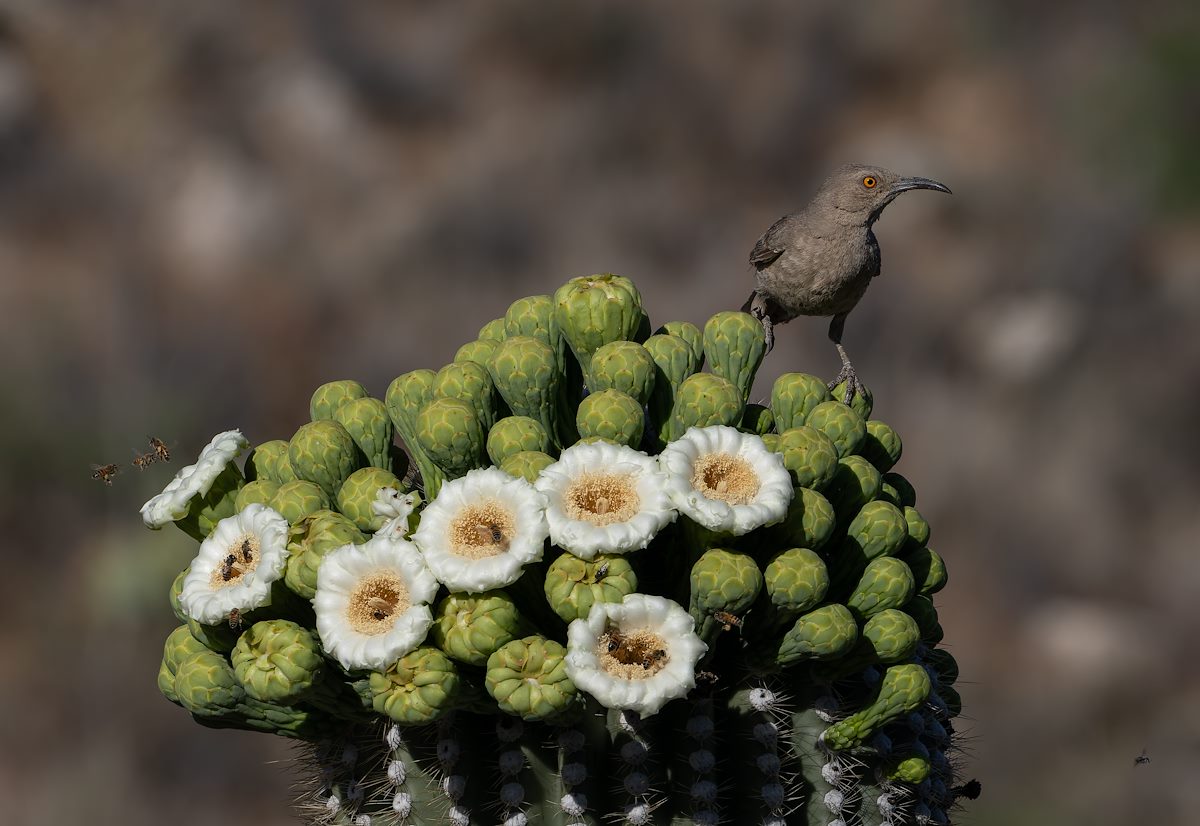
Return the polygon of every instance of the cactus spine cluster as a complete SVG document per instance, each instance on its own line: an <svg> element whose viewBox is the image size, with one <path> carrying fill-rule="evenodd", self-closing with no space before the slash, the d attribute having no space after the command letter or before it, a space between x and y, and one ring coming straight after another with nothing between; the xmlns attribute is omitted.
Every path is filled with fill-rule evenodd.
<svg viewBox="0 0 1200 826"><path fill-rule="evenodd" d="M617 275L575 278L552 294L519 299L440 369L405 372L376 400L356 381L330 382L313 393L309 418L289 440L263 441L203 505L217 515L267 507L287 520L286 566L259 608L231 612L229 624L202 625L180 607L185 570L172 586L172 606L183 623L167 637L158 682L161 692L204 725L265 731L303 741L307 790L299 803L312 822L358 824L695 824L799 824L892 826L948 823L960 796L953 721L960 709L955 659L945 650L933 598L947 580L909 481L892 470L902 454L900 437L873 413L869 394L844 404L815 376L786 372L773 385L768 403L751 404L751 389L766 348L761 325L746 313L718 312L702 326L670 321L653 332L635 285ZM380 668L348 667L328 652L317 629L323 563L346 547L365 554L377 541L406 547L427 506L493 466L532 484L572 445L601 443L654 455L699 428L736 430L765 447L789 479L786 504L749 530L704 527L683 513L633 551L576 555L550 544L509 583L466 593L441 586L432 601L411 606L424 639ZM577 687L571 676L580 665L566 632L641 593L668 600L690 615L698 658L670 702L641 711ZM670 643L601 621L602 639L587 656L609 657L635 684L670 659ZM502 553L521 528L481 510L459 539L484 556ZM629 494L596 467L585 480L597 525L621 510ZM416 597L380 579L355 621L370 627ZM210 578L214 587L254 575L250 544L239 535ZM692 486L714 485L714 498L738 505L741 494L707 478L715 465L698 465ZM180 524L207 544L221 529L216 516ZM405 500L400 511L379 504Z"/></svg>

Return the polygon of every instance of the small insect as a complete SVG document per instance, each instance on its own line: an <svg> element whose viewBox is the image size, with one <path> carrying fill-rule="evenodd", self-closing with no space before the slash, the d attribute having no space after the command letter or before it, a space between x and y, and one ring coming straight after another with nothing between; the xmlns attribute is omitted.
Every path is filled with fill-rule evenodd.
<svg viewBox="0 0 1200 826"><path fill-rule="evenodd" d="M252 548L250 540L247 538L242 541L240 549L242 560L247 563L251 562L252 558Z"/></svg>
<svg viewBox="0 0 1200 826"><path fill-rule="evenodd" d="M655 649L648 654L641 662L643 669L647 670L653 665L663 660L666 656L665 650L661 649Z"/></svg>
<svg viewBox="0 0 1200 826"><path fill-rule="evenodd" d="M227 582L232 578L234 571L234 567L237 560L235 554L229 554L223 561L221 568L221 572L222 580Z"/></svg>
<svg viewBox="0 0 1200 826"><path fill-rule="evenodd" d="M732 627L736 627L741 628L742 624L742 620L734 614L723 611L718 611L713 614L714 619L721 623L723 631L730 631Z"/></svg>
<svg viewBox="0 0 1200 826"><path fill-rule="evenodd" d="M969 800L975 800L980 796L981 790L981 784L977 779L973 779L963 784L952 788L951 791L952 796L956 798L965 798Z"/></svg>
<svg viewBox="0 0 1200 826"><path fill-rule="evenodd" d="M596 582L607 576L609 568L609 562L605 561L597 569L595 575Z"/></svg>
<svg viewBox="0 0 1200 826"><path fill-rule="evenodd" d="M702 671L697 672L696 677L698 683L706 683L714 685L720 680L719 675L711 671L702 670Z"/></svg>
<svg viewBox="0 0 1200 826"><path fill-rule="evenodd" d="M161 461L166 462L170 462L170 453L166 444L156 437L151 436L148 440L150 446L153 451L156 458Z"/></svg>
<svg viewBox="0 0 1200 826"><path fill-rule="evenodd" d="M113 477L115 477L119 471L119 465L115 464L99 465L92 465L92 478L97 479L105 483L106 485L111 486Z"/></svg>
<svg viewBox="0 0 1200 826"><path fill-rule="evenodd" d="M491 528L491 539L494 544L499 544L504 538L503 532L498 527L493 525Z"/></svg>
<svg viewBox="0 0 1200 826"><path fill-rule="evenodd" d="M393 606L386 600L380 597L371 597L367 603L367 607L371 609L373 618L377 621L382 621L391 615L391 610Z"/></svg>
<svg viewBox="0 0 1200 826"><path fill-rule="evenodd" d="M620 649L623 643L623 639L619 633L614 631L607 632L607 650L610 654L614 653Z"/></svg>
<svg viewBox="0 0 1200 826"><path fill-rule="evenodd" d="M157 458L155 454L151 452L149 453L141 453L136 455L132 462L133 465L140 470L144 470L150 465L155 462Z"/></svg>
<svg viewBox="0 0 1200 826"><path fill-rule="evenodd" d="M242 621L240 609L234 608L230 610L228 617L228 624L231 629L235 630L242 626Z"/></svg>
<svg viewBox="0 0 1200 826"><path fill-rule="evenodd" d="M1134 765L1143 765L1147 764L1151 761L1147 753L1147 751L1144 747L1141 754L1135 758Z"/></svg>

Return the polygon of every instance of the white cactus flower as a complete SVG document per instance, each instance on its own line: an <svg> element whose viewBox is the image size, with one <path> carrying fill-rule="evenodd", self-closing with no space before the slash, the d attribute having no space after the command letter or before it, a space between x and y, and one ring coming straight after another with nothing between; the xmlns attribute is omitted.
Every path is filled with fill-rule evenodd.
<svg viewBox="0 0 1200 826"><path fill-rule="evenodd" d="M461 478L446 482L435 499L424 508L419 526L412 537L433 574L452 592L476 593L508 585L520 578L524 565L541 560L547 531L544 498L533 486L494 467L471 470Z"/></svg>
<svg viewBox="0 0 1200 826"><path fill-rule="evenodd" d="M428 569L415 545L393 532L381 531L363 544L348 544L327 554L318 569L316 594L313 600L317 630L326 651L347 669L367 669L382 671L420 645L433 622L429 605L438 591L438 582Z"/></svg>
<svg viewBox="0 0 1200 826"><path fill-rule="evenodd" d="M232 516L218 522L212 532L203 542L184 579L179 599L180 607L187 616L201 623L212 625L228 619L231 611L248 612L269 602L272 584L283 576L286 567L288 523L283 516L265 505L254 503Z"/></svg>
<svg viewBox="0 0 1200 826"><path fill-rule="evenodd" d="M669 444L659 456L660 466L668 477L667 492L679 511L707 529L736 536L783 520L794 493L790 478L779 454L771 453L759 436L742 433L731 427L730 426L692 427L679 439Z"/></svg>
<svg viewBox="0 0 1200 826"><path fill-rule="evenodd" d="M619 603L595 603L586 618L574 620L569 626L565 667L572 681L607 708L630 710L646 717L657 712L670 700L687 695L695 685L695 667L708 648L694 632L694 619L677 603L661 597L636 593L628 595Z"/></svg>
<svg viewBox="0 0 1200 826"><path fill-rule="evenodd" d="M241 432L235 429L217 434L202 451L196 463L182 468L162 492L145 503L140 510L145 525L154 530L187 516L191 500L196 496L206 495L219 475L249 444Z"/></svg>
<svg viewBox="0 0 1200 826"><path fill-rule="evenodd" d="M645 548L658 532L675 520L677 512L667 493L667 479L654 458L632 448L601 442L574 445L563 451L558 461L542 470L534 485L546 498L551 541L557 546L585 560L593 559L598 553L621 554Z"/></svg>

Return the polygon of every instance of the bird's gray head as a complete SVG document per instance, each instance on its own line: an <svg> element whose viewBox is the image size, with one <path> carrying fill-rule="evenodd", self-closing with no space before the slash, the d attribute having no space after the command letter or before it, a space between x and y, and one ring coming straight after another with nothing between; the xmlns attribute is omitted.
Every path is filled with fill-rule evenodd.
<svg viewBox="0 0 1200 826"><path fill-rule="evenodd" d="M851 164L840 168L824 182L814 199L813 203L827 210L838 223L870 225L877 219L884 208L901 193L913 189L930 189L948 193L952 192L947 186L931 179L919 177L904 177L881 167L857 164Z"/></svg>

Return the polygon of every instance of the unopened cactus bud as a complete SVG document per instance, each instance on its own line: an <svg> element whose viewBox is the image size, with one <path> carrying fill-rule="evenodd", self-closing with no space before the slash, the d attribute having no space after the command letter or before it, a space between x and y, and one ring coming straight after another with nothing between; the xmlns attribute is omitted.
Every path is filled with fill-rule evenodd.
<svg viewBox="0 0 1200 826"><path fill-rule="evenodd" d="M699 358L694 355L687 342L681 338L670 335L653 335L643 345L655 363L655 377L652 392L647 408L649 416L653 446L659 451L670 439L670 420L678 389L685 379L699 369Z"/></svg>
<svg viewBox="0 0 1200 826"><path fill-rule="evenodd" d="M914 548L928 545L931 533L929 524L915 507L906 506L903 511L907 526L909 538L909 545Z"/></svg>
<svg viewBox="0 0 1200 826"><path fill-rule="evenodd" d="M250 697L265 702L291 704L300 699L313 685L320 673L324 660L319 646L311 631L293 622L278 619L255 623L241 635L231 655L233 669L238 681Z"/></svg>
<svg viewBox="0 0 1200 826"><path fill-rule="evenodd" d="M557 351L559 344L560 332L556 317L554 299L548 295L536 295L518 299L510 305L504 316L505 339L517 336L527 336L539 339Z"/></svg>
<svg viewBox="0 0 1200 826"><path fill-rule="evenodd" d="M435 372L427 369L419 369L402 374L392 381L385 395L385 405L396 429L417 465L423 483L427 492L436 491L444 479L443 473L422 450L416 438L417 419L420 412L432 399Z"/></svg>
<svg viewBox="0 0 1200 826"><path fill-rule="evenodd" d="M640 344L628 341L615 341L602 346L594 353L586 379L588 386L593 393L610 389L622 392L633 397L641 407L648 403L653 390L656 374L656 365L649 351Z"/></svg>
<svg viewBox="0 0 1200 826"><path fill-rule="evenodd" d="M632 397L620 391L611 389L593 393L580 402L576 418L576 426L581 439L600 438L637 449L641 442L644 428L644 414L641 405Z"/></svg>
<svg viewBox="0 0 1200 826"><path fill-rule="evenodd" d="M487 341L503 342L506 337L506 327L505 318L501 318L493 319L482 326L477 335L477 339Z"/></svg>
<svg viewBox="0 0 1200 826"><path fill-rule="evenodd" d="M389 471L376 467L360 468L350 475L338 490L336 498L337 509L352 522L362 532L373 532L379 530L387 519L384 515L376 513L374 507L379 491L384 488L391 488L399 491L403 489L401 481Z"/></svg>
<svg viewBox="0 0 1200 826"><path fill-rule="evenodd" d="M813 550L820 550L830 538L836 526L835 512L829 501L821 494L808 488L796 488L783 522L769 529L767 541L771 544L809 548Z"/></svg>
<svg viewBox="0 0 1200 826"><path fill-rule="evenodd" d="M373 672L368 676L373 709L402 725L421 725L435 721L452 707L459 689L460 681L456 668L448 657L437 649L423 646L407 654L384 672Z"/></svg>
<svg viewBox="0 0 1200 826"><path fill-rule="evenodd" d="M190 571L190 564L189 567L185 568L176 575L169 592L169 601L173 613L180 622L186 623L188 618L180 603L180 598L182 591L183 583L187 575Z"/></svg>
<svg viewBox="0 0 1200 826"><path fill-rule="evenodd" d="M495 386L514 415L527 416L539 422L550 437L556 450L561 445L557 424L556 406L559 398L559 384L563 377L556 365L556 352L542 340L526 336L517 336L505 340L498 348L489 367Z"/></svg>
<svg viewBox="0 0 1200 826"><path fill-rule="evenodd" d="M890 664L906 660L911 657L920 641L920 632L916 621L909 615L897 609L886 609L873 615L862 625L861 638L869 644L873 655L876 661Z"/></svg>
<svg viewBox="0 0 1200 826"><path fill-rule="evenodd" d="M287 481L291 481L294 476L287 461L288 445L286 441L277 439L263 443L255 447L248 456L245 465L245 475L248 481L263 480L281 484ZM280 467L281 461L286 465L286 469Z"/></svg>
<svg viewBox="0 0 1200 826"><path fill-rule="evenodd" d="M870 562L854 590L846 601L846 605L859 617L868 618L886 609L903 607L912 597L915 592L915 584L912 572L904 562L891 557L880 557Z"/></svg>
<svg viewBox="0 0 1200 826"><path fill-rule="evenodd" d="M456 352L454 359L455 363L470 362L475 363L486 369L490 363L498 346L498 341L480 339L463 344Z"/></svg>
<svg viewBox="0 0 1200 826"><path fill-rule="evenodd" d="M772 452L778 452L779 440L780 438L778 433L768 433L761 436L767 449Z"/></svg>
<svg viewBox="0 0 1200 826"><path fill-rule="evenodd" d="M866 436L866 421L858 412L840 402L830 401L817 405L808 416L805 424L822 432L833 442L841 459L856 453Z"/></svg>
<svg viewBox="0 0 1200 826"><path fill-rule="evenodd" d="M179 665L184 659L193 654L209 650L193 636L186 625L179 625L167 638L164 644L162 660L158 677L158 687L167 699L175 703L180 702L174 686L176 673Z"/></svg>
<svg viewBox="0 0 1200 826"><path fill-rule="evenodd" d="M739 389L743 404L747 401L758 369L766 352L765 330L762 323L748 313L732 311L723 311L712 316L705 325L703 336L704 352L713 374L724 377Z"/></svg>
<svg viewBox="0 0 1200 826"><path fill-rule="evenodd" d="M363 455L351 436L342 425L334 421L322 420L302 425L289 443L289 461L298 478L318 484L331 501L336 495L337 490L352 472L363 465Z"/></svg>
<svg viewBox="0 0 1200 826"><path fill-rule="evenodd" d="M781 432L775 450L783 456L784 464L792 478L794 485L819 490L825 487L833 478L837 470L839 456L831 440L822 432L807 426L798 426Z"/></svg>
<svg viewBox="0 0 1200 826"><path fill-rule="evenodd" d="M428 403L418 416L416 436L421 449L443 473L446 480L461 478L470 470L485 466L485 435L480 422L480 416L473 406L458 399L442 398ZM426 489L431 501L436 495L437 489L431 490L427 484Z"/></svg>
<svg viewBox="0 0 1200 826"><path fill-rule="evenodd" d="M899 500L896 504L900 507L915 507L916 501L916 495L915 490L910 482L902 475L894 472L890 472L883 475L883 482L894 489Z"/></svg>
<svg viewBox="0 0 1200 826"><path fill-rule="evenodd" d="M340 380L321 385L314 392L310 401L310 416L312 421L333 420L337 409L346 402L355 399L366 398L368 394L364 387L358 382L353 380Z"/></svg>
<svg viewBox="0 0 1200 826"><path fill-rule="evenodd" d="M866 424L867 434L859 450L860 454L874 465L881 473L886 474L899 460L902 454L902 442L898 434L887 424L878 420L868 420Z"/></svg>
<svg viewBox="0 0 1200 826"><path fill-rule="evenodd" d="M496 701L501 711L532 721L543 720L559 715L575 702L578 693L567 673L565 664L566 648L558 642L536 635L511 641L500 648L488 658L485 685L488 692Z"/></svg>
<svg viewBox="0 0 1200 826"><path fill-rule="evenodd" d="M490 375L485 366L469 362L457 362L444 366L436 375L432 390L434 399L451 398L463 401L475 410L480 420L480 424L485 434L496 422L498 410L497 404L499 396Z"/></svg>
<svg viewBox="0 0 1200 826"><path fill-rule="evenodd" d="M896 556L908 541L907 524L900 510L890 503L883 501L871 501L863 505L848 527L846 535L835 557L839 562L839 567L850 565L856 566L859 573L869 561L881 556Z"/></svg>
<svg viewBox="0 0 1200 826"><path fill-rule="evenodd" d="M549 435L541 423L531 417L514 415L498 420L488 433L486 447L489 458L497 466L502 466L505 460L514 455L523 451L539 451L545 453L549 451L551 447Z"/></svg>
<svg viewBox="0 0 1200 826"><path fill-rule="evenodd" d="M367 538L345 515L329 510L320 510L304 518L290 529L288 545L289 556L284 579L289 589L299 596L310 600L316 595L317 571L323 558L331 551L348 544L362 544Z"/></svg>
<svg viewBox="0 0 1200 826"><path fill-rule="evenodd" d="M932 768L930 761L925 757L917 755L912 755L893 760L888 767L884 769L883 776L892 783L907 783L915 786L925 781L930 775Z"/></svg>
<svg viewBox="0 0 1200 826"><path fill-rule="evenodd" d="M913 572L917 593L928 595L939 592L949 580L944 562L938 554L926 546L906 550L900 557Z"/></svg>
<svg viewBox="0 0 1200 826"><path fill-rule="evenodd" d="M821 737L826 747L835 751L842 751L861 745L883 726L921 706L929 695L931 685L928 675L921 666L914 664L891 665L886 671L880 685L877 697L871 705L830 726Z"/></svg>
<svg viewBox="0 0 1200 826"><path fill-rule="evenodd" d="M214 717L234 713L245 696L244 690L236 678L233 669L223 656L215 652L205 649L190 654L180 660L176 668L174 688L180 704L197 717Z"/></svg>
<svg viewBox="0 0 1200 826"><path fill-rule="evenodd" d="M530 483L534 483L543 469L553 464L556 460L546 453L539 451L521 451L506 458L499 466L501 470L513 476L524 479Z"/></svg>
<svg viewBox="0 0 1200 826"><path fill-rule="evenodd" d="M319 511L330 509L332 504L330 498L321 487L312 482L297 480L279 486L271 500L267 503L269 507L282 515L292 525Z"/></svg>
<svg viewBox="0 0 1200 826"><path fill-rule="evenodd" d="M820 404L832 400L824 382L816 376L795 372L782 374L775 382L772 388L770 406L774 414L777 431L781 433L794 427L804 425L812 411Z"/></svg>
<svg viewBox="0 0 1200 826"><path fill-rule="evenodd" d="M365 457L370 466L387 470L393 465L391 455L394 433L394 427L384 403L378 399L367 397L349 400L337 408L333 416L334 420L343 426Z"/></svg>
<svg viewBox="0 0 1200 826"><path fill-rule="evenodd" d="M234 648L240 632L230 627L226 621L213 625L203 624L189 617L186 621L187 627L193 638L208 650L226 654Z"/></svg>
<svg viewBox="0 0 1200 826"><path fill-rule="evenodd" d="M571 279L554 293L555 317L563 334L586 376L589 369L592 355L602 346L613 341L634 339L641 321L641 297L636 287L627 279L610 273Z"/></svg>
<svg viewBox="0 0 1200 826"><path fill-rule="evenodd" d="M730 616L739 620L755 601L763 585L763 575L754 559L746 554L714 547L704 552L691 568L690 583L689 612L695 621L697 635L711 646L720 628L731 625Z"/></svg>
<svg viewBox="0 0 1200 826"><path fill-rule="evenodd" d="M234 502L235 512L242 512L248 505L256 503L269 505L279 489L280 485L268 479L258 479L248 483L239 490Z"/></svg>
<svg viewBox="0 0 1200 826"><path fill-rule="evenodd" d="M687 345L691 354L690 360L694 367L688 372L698 372L703 365L704 352L703 333L695 324L685 321L670 321L662 325L655 331L655 335L669 335L682 339Z"/></svg>
<svg viewBox="0 0 1200 826"><path fill-rule="evenodd" d="M786 667L805 660L825 660L837 658L850 651L857 641L859 630L854 618L846 606L838 603L831 603L801 615L784 636L775 656L775 660L778 665Z"/></svg>
<svg viewBox="0 0 1200 826"><path fill-rule="evenodd" d="M924 656L925 664L934 670L937 676L939 687L951 685L957 681L959 676L959 668L957 662L951 653L944 649L931 649Z"/></svg>
<svg viewBox="0 0 1200 826"><path fill-rule="evenodd" d="M791 548L778 553L769 561L764 570L764 586L767 597L767 628L772 628L788 622L819 605L825 597L829 587L829 576L825 563L818 554L806 548Z"/></svg>
<svg viewBox="0 0 1200 826"><path fill-rule="evenodd" d="M844 380L830 390L830 394L833 400L843 403L851 407L865 420L869 418L873 409L873 395L868 388L862 387L852 395L848 381Z"/></svg>
<svg viewBox="0 0 1200 826"><path fill-rule="evenodd" d="M743 411L741 423L741 429L754 434L762 436L774 433L774 416L770 408L759 404L750 403L746 405Z"/></svg>
<svg viewBox="0 0 1200 826"><path fill-rule="evenodd" d="M637 590L637 577L626 556L600 554L589 560L584 560L569 553L563 553L548 568L544 583L544 591L547 601L556 614L567 623L587 617L594 603L620 603L625 596Z"/></svg>
<svg viewBox="0 0 1200 826"><path fill-rule="evenodd" d="M881 476L874 466L861 456L853 455L844 458L839 461L832 479L823 490L825 494L834 508L840 523L852 517L868 502L877 496L881 488Z"/></svg>
<svg viewBox="0 0 1200 826"><path fill-rule="evenodd" d="M932 601L928 596L916 594L900 609L914 618L918 625L922 640L930 645L935 645L942 640L943 634L936 609Z"/></svg>
<svg viewBox="0 0 1200 826"><path fill-rule="evenodd" d="M713 374L697 373L685 379L679 387L674 400L668 431L668 441L673 441L681 437L690 427L706 427L714 425L734 426L740 421L743 405L742 396L738 388L726 379Z"/></svg>
<svg viewBox="0 0 1200 826"><path fill-rule="evenodd" d="M503 645L522 635L523 623L519 610L509 595L500 589L473 594L450 594L439 602L434 612L434 624L431 630L431 639L444 653L458 661L475 666L485 665L489 657Z"/></svg>

